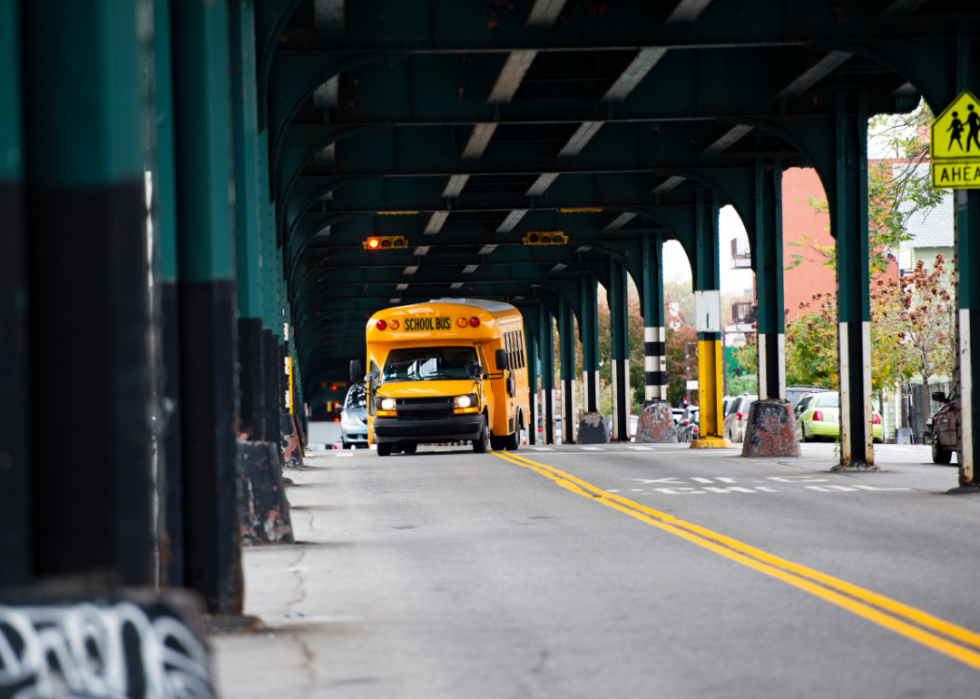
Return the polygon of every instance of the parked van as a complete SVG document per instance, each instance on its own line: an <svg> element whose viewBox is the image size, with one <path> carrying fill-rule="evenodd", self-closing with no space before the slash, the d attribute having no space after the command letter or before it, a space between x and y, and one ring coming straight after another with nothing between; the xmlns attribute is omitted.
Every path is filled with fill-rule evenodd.
<svg viewBox="0 0 980 699"><path fill-rule="evenodd" d="M444 298L428 302L386 309L371 316L366 329L368 375L359 360L351 361L351 380L365 381L368 394L368 438L380 457L399 452L414 453L419 443L471 442L475 452L482 453L490 449L518 449L521 429L527 426L530 413L527 363L522 313L509 304L488 301Z"/></svg>

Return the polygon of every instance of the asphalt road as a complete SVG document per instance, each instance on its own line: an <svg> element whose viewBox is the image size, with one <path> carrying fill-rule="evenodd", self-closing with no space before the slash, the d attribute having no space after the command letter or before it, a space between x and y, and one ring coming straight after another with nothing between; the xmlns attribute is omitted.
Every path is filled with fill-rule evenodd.
<svg viewBox="0 0 980 699"><path fill-rule="evenodd" d="M880 473L832 474L833 445L806 444L802 460L747 460L731 449L707 452L672 446L559 447L516 451L517 461L465 450L421 449L418 454L378 458L372 451L320 452L302 469L289 469L293 522L301 544L246 550L247 613L259 615L268 629L262 633L214 637L217 674L225 697L341 698L624 697L971 697L980 697L980 527L980 496L945 494L956 485L956 468L931 465L926 447L880 446L876 450Z"/></svg>

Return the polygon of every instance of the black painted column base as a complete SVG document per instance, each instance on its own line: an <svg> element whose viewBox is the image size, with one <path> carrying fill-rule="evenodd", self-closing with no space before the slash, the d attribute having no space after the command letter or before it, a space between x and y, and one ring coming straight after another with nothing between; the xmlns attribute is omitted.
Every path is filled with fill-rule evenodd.
<svg viewBox="0 0 980 699"><path fill-rule="evenodd" d="M197 282L179 285L180 317L184 521L185 585L201 593L210 613L240 614L243 602L243 587L241 563L241 479L237 449L236 429L235 293L232 281Z"/></svg>
<svg viewBox="0 0 980 699"><path fill-rule="evenodd" d="M0 417L0 543L0 586L28 585L31 575L30 432L28 417L30 413L29 367L27 250L23 211L23 187L18 183L0 183L0 219L3 223L3 230L0 234Z"/></svg>
<svg viewBox="0 0 980 699"><path fill-rule="evenodd" d="M284 413L281 417L281 442L280 444L283 457L283 465L287 467L298 467L303 465L303 449L300 436L296 428L294 415L290 413Z"/></svg>
<svg viewBox="0 0 980 699"><path fill-rule="evenodd" d="M262 333L263 347L263 359L265 367L264 376L264 385L265 397L263 406L265 413L264 425L265 431L262 441L278 443L281 435L280 422L280 379L281 372L279 358L279 345L278 336L273 334L271 330L265 328Z"/></svg>
<svg viewBox="0 0 980 699"><path fill-rule="evenodd" d="M238 318L238 335L239 339L238 352L240 369L239 382L241 399L240 406L240 429L249 439L260 440L266 435L265 393L262 326L261 320L256 318Z"/></svg>
<svg viewBox="0 0 980 699"><path fill-rule="evenodd" d="M562 405L561 409L562 417L562 440L564 444L575 444L575 419L574 382L570 379L562 379Z"/></svg>
<svg viewBox="0 0 980 699"><path fill-rule="evenodd" d="M160 298L163 374L161 389L163 395L162 408L164 451L165 458L163 479L164 487L164 530L166 535L161 544L162 560L167 561L162 579L166 585L180 587L184 585L183 483L182 462L180 372L179 292L176 281L168 281L157 284L157 292Z"/></svg>
<svg viewBox="0 0 980 699"><path fill-rule="evenodd" d="M613 432L610 436L611 441L630 441L630 432L629 418L631 403L631 398L629 394L629 359L613 359L611 368L612 388Z"/></svg>
<svg viewBox="0 0 980 699"><path fill-rule="evenodd" d="M586 413L579 422L578 431L578 443L582 445L597 444L604 444L610 441L605 421L600 413L594 412L592 413Z"/></svg>
<svg viewBox="0 0 980 699"><path fill-rule="evenodd" d="M239 450L242 466L243 500L243 540L246 545L278 543L294 543L294 536L291 524L289 503L286 496L278 445L267 442L249 441L239 441Z"/></svg>
<svg viewBox="0 0 980 699"><path fill-rule="evenodd" d="M554 392L551 388L542 390L543 398L544 426L544 443L551 445L555 444L554 417Z"/></svg>
<svg viewBox="0 0 980 699"><path fill-rule="evenodd" d="M36 475L32 496L33 518L33 573L56 576L93 573L114 584L151 585L156 582L154 563L155 532L149 410L150 381L148 271L144 184L141 177L99 189L28 187L27 196L29 292L21 303L29 303L31 368L29 383L32 397L31 426L32 471ZM50 434L51 404L67 391L79 400L69 419L59 421L57 439ZM65 446L70 446L72 456L66 459Z"/></svg>

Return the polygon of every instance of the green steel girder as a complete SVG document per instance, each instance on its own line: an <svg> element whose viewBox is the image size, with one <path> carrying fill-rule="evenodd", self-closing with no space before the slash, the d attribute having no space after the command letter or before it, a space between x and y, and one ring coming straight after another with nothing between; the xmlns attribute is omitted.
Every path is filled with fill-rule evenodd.
<svg viewBox="0 0 980 699"><path fill-rule="evenodd" d="M537 230L554 216L573 217L553 222L573 225L582 214L559 214L560 209L601 208L610 221L620 213L643 211L652 208L661 210L690 205L686 188L679 188L666 195L651 195L650 191L667 177L667 173L642 180L622 175L560 177L543 196L530 199L520 194L504 198L499 195L464 194L447 206L446 200L439 198L439 186L430 188L429 198L410 198L405 188L401 188L398 200L392 201L396 187L377 187L382 191L371 191L375 186L352 186L332 200L322 202L325 212L305 214L293 231L286 245L289 274L308 244L317 241L331 245L343 229L351 232L346 241L362 240L371 235L406 235L412 244L439 244L443 235L423 235L429 213L450 211L450 216L444 229L465 228L474 239L486 233L488 243L500 237L494 233L511 210L522 209L529 212L513 231L521 236L528 230ZM716 170L710 173L711 179L690 171L671 171L693 181L726 183L738 181L737 171ZM412 216L374 216L378 212L407 210L420 212ZM360 201L349 201L346 195L356 196ZM483 219L478 224L472 220L476 215ZM322 236L332 226L329 237Z"/></svg>
<svg viewBox="0 0 980 699"><path fill-rule="evenodd" d="M692 201L689 188L679 188L664 196L651 193L654 187L671 175L680 175L697 184L719 190L723 201L734 203L746 224L753 208L739 195L751 196L745 181L752 171L728 167L721 167L708 171L697 169L677 169L638 178L619 173L599 176L582 175L559 177L543 196L530 198L516 195L502 202L497 194L493 203L478 200L479 195L464 194L456 200L451 211L500 211L502 220L513 209L551 209L597 207L616 214L624 212L640 213L655 210L661 200L680 200L685 203ZM323 208L337 210L306 215L287 236L284 248L287 252L287 274L291 275L304 247L329 225L335 222L337 214L346 215L353 213L353 208L342 199L348 195L363 199L372 195L364 190L379 189L367 203L359 203L357 210L364 216L387 210L447 211L445 201L438 198L441 184L428 177L429 202L410 198L407 190L417 189L418 179L399 180L389 187L387 182L355 185L340 191L334 201L323 201ZM391 217L394 223L385 225L394 233L392 226L406 224L396 233L407 234L413 229L417 234L409 240L414 244L438 244L439 236L422 236L425 223L422 217L400 217ZM383 200L404 182L406 186L400 190L403 196L396 204L407 208L399 210ZM514 230L519 234L532 229L530 220L521 222ZM382 233L361 229L364 236ZM434 208L424 208L423 203Z"/></svg>
<svg viewBox="0 0 980 699"><path fill-rule="evenodd" d="M417 56L393 66L374 64L350 72L358 82L356 107L341 102L332 108L306 107L283 134L282 160L276 164L281 182L287 183L317 155L350 128L392 129L396 127L453 126L464 143L470 127L478 123L493 123L505 130L543 124L566 125L573 130L584 120L603 124L642 121L736 120L741 117L804 116L833 113L833 96L818 92L787 99L777 99L776 94L811 65L818 62L825 53L803 50L745 48L735 52L669 51L631 93L627 102L604 102L589 94L549 99L519 91L510 104L487 104L491 86L500 61L480 60L477 77L474 68L458 75L458 60L452 56ZM876 112L903 111L911 96L894 92L905 81L894 73L873 76L874 81L865 86L871 97L871 109ZM536 66L532 67L523 84L532 83ZM466 83L466 93L462 98L457 93L462 80ZM538 83L548 84L547 75L538 77ZM759 63L768 66L766 71L757 71ZM597 54L598 59L619 54ZM604 79L611 85L615 75Z"/></svg>
<svg viewBox="0 0 980 699"><path fill-rule="evenodd" d="M714 49L728 49L716 59L724 72L727 66L726 55L737 48L749 51L783 49L780 59L765 62L777 80L781 69L807 70L805 47L818 51L833 43L847 43L850 50L860 52L861 44L882 40L905 46L911 40L948 40L952 27L947 24L914 25L878 21L877 14L851 10L843 24L836 13L801 4L789 10L781 0L758 3L754 13L741 12L733 2L716 2L691 27L662 24L674 3L661 3L655 8L638 0L619 3L590 25L566 29L556 26L550 31L526 31L515 21L507 32L502 26L488 32L483 9L477 6L464 10L456 4L448 13L452 20L441 19L421 28L416 19L437 12L442 2L429 3L429 14L408 3L387 3L383 16L415 15L390 35L376 33L381 24L377 20L379 7L348 6L344 36L310 33L306 27L285 36L273 58L268 99L273 138L274 162L278 162L279 145L289 123L316 88L329 78L371 63L384 64L388 71L395 72L395 65L414 54L461 54L466 59L437 71L456 83L449 94L455 94L468 79L489 88L507 52L514 50L535 50L539 52L602 51L635 52L638 47L689 49L669 52L661 61L684 61L684 54L697 53L700 61ZM465 28L455 41L444 34L433 37L428 34L450 27ZM757 90L774 89L758 80L745 93L754 97ZM354 27L371 27L370 36L358 37ZM790 57L785 56L785 48L795 49ZM406 36L406 27L417 27ZM265 74L266 50L261 75ZM435 71L421 67L426 75ZM267 37L262 47L271 46Z"/></svg>
<svg viewBox="0 0 980 699"><path fill-rule="evenodd" d="M325 266L319 263L325 259L330 260L330 265L343 269L360 268L389 269L388 277L393 284L406 283L402 271L405 267L417 265L421 268L438 264L460 267L470 264L480 264L479 247L488 243L498 246L492 254L483 256L495 263L506 259L505 264L545 262L550 265L574 263L584 259L602 259L602 254L615 255L624 250L632 250L634 259L627 265L636 281L642 279L640 269L642 254L636 246L642 239L642 230L626 228L610 233L603 233L601 219L596 221L597 214L563 214L579 225L574 228L561 227L570 237L570 244L559 246L526 246L519 242L523 234L511 232L506 240L471 237L439 240L442 244L425 256L416 256L413 244L402 250L368 251L359 246L335 247L311 250L309 256L311 264L299 279L292 279L293 296L300 300L298 310L304 307L311 283L327 274ZM664 233L663 239L677 239L693 261L694 243L694 217L691 205L659 209L637 209L638 218L657 224L656 230ZM751 207L744 213L739 210L748 226L753 224ZM578 249L588 246L594 253L578 253ZM459 247L468 247L473 252L460 254ZM422 239L418 244L424 245L434 242ZM456 252L446 252L447 245ZM635 243L631 248L627 242L631 240Z"/></svg>
<svg viewBox="0 0 980 699"><path fill-rule="evenodd" d="M565 14L568 24L561 22L547 30L524 27L528 3L515 4L517 11L502 10L498 26L488 31L487 7L481 3L459 3L454 0L432 0L425 7L403 2L373 3L347 3L343 36L316 34L298 17L285 32L275 60L288 53L370 52L385 49L424 53L474 54L529 50L545 51L628 50L646 46L679 49L724 48L742 46L792 46L844 40L867 41L878 39L910 40L943 36L954 17L946 17L944 22L902 22L904 12L896 12L889 17L882 11L893 2L851 4L846 7L824 3L788 3L783 0L755 0L748 12L741 3L716 0L691 25L665 22L678 2L644 2L640 0L624 0L608 6L603 13L593 18L580 9ZM296 6L291 0L266 0L259 4Z"/></svg>

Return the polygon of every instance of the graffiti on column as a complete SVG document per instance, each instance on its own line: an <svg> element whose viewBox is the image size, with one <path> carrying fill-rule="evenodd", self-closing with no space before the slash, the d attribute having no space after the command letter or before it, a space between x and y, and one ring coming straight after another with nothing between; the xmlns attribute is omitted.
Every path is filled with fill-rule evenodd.
<svg viewBox="0 0 980 699"><path fill-rule="evenodd" d="M179 618L166 613L151 617L139 606L129 601L106 606L84 603L62 606L0 606L0 698L7 699L103 699L209 699L215 696L209 679L207 651L203 644Z"/></svg>

